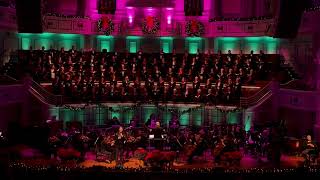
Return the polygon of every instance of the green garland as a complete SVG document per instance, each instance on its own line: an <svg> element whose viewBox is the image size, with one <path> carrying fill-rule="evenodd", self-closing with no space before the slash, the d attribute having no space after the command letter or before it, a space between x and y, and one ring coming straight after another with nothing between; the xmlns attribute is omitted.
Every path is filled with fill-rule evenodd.
<svg viewBox="0 0 320 180"><path fill-rule="evenodd" d="M56 13L48 13L44 15L47 16L51 16L63 18L67 18L80 19L90 19L90 17L88 16L79 16L71 15L67 15Z"/></svg>
<svg viewBox="0 0 320 180"><path fill-rule="evenodd" d="M104 32L105 34L105 35L109 36L114 30L114 25L113 21L109 18L108 17L105 17L101 18L98 22L98 29L100 32ZM104 25L103 23L108 23L106 24L105 25L107 27L103 27Z"/></svg>
<svg viewBox="0 0 320 180"><path fill-rule="evenodd" d="M133 107L127 107L122 109L118 109L116 110L112 108L114 107L109 107L109 109L108 110L113 113L124 113L128 111L136 110L138 108L135 106L131 106Z"/></svg>
<svg viewBox="0 0 320 180"><path fill-rule="evenodd" d="M236 107L229 108L225 107L220 107L216 106L215 108L219 111L223 113L235 112L239 112L243 110L242 108Z"/></svg>
<svg viewBox="0 0 320 180"><path fill-rule="evenodd" d="M168 109L169 112L173 114L178 116L179 117L180 117L185 114L191 113L192 111L196 111L202 108L202 106L198 106L200 107L191 108L184 110L181 111L177 109L173 109L172 107L172 109Z"/></svg>
<svg viewBox="0 0 320 180"><path fill-rule="evenodd" d="M186 34L189 36L200 36L204 34L204 27L203 23L200 22L195 20L191 20L187 22L186 25ZM194 24L196 24L196 27L194 27Z"/></svg>
<svg viewBox="0 0 320 180"><path fill-rule="evenodd" d="M199 107L190 108L181 111L176 108L171 108L167 109L170 113L176 115L180 117L181 116L185 114L190 113L193 111L199 110L200 109L204 107L202 106L197 106ZM164 106L158 105L156 106L158 110L163 111L167 110L166 109L166 107Z"/></svg>
<svg viewBox="0 0 320 180"><path fill-rule="evenodd" d="M142 25L142 30L144 34L157 34L157 32L158 32L160 28L160 24L159 20L155 17L148 16L148 17L143 20ZM148 25L148 19L152 20L153 22L152 26L150 28Z"/></svg>
<svg viewBox="0 0 320 180"><path fill-rule="evenodd" d="M140 107L140 105L142 104L139 103L135 104L129 107L120 108L116 110L112 107L103 105L104 104L99 104L97 105L101 108L105 108L109 110L110 112L115 113L126 113L124 112L135 110L139 107Z"/></svg>
<svg viewBox="0 0 320 180"><path fill-rule="evenodd" d="M80 106L76 106L64 105L64 108L74 111L79 111L84 109L89 105L85 104L87 105Z"/></svg>
<svg viewBox="0 0 320 180"><path fill-rule="evenodd" d="M202 105L197 107L191 108L186 109L181 111L174 107L167 109L167 107L162 105L156 105L157 109L161 111L166 111L166 109L171 113L176 115L181 116L187 113L192 113L190 112L198 110L202 108L204 107ZM115 110L113 107L102 105L104 104L98 104L96 105L100 108L105 108L109 110L110 112L115 113L123 113L129 111L135 110L142 105L141 104L140 102L129 107L121 108ZM235 112L239 112L243 110L242 108L238 107L231 107L217 106L214 108L223 113ZM88 105L87 103L86 105L80 106L75 106L65 105L64 108L74 111L79 111L85 109Z"/></svg>
<svg viewBox="0 0 320 180"><path fill-rule="evenodd" d="M181 111L176 108L169 108L168 111L173 114L181 116L187 113L191 113L192 111L196 111L204 107L202 106L198 106L198 107L186 109L186 110ZM217 106L214 108L217 109L219 111L223 113L236 112L241 112L243 109L239 107L226 108ZM158 104L157 109L161 111L166 111L166 107L164 106L159 105Z"/></svg>

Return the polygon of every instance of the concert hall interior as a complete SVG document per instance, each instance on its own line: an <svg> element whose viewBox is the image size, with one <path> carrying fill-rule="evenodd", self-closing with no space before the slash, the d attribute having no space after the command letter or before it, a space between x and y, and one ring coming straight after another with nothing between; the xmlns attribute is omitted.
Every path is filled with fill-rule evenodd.
<svg viewBox="0 0 320 180"><path fill-rule="evenodd" d="M0 179L40 178L61 179L114 178L119 179L137 178L142 179L183 179L226 177L233 179L248 179L280 177L295 177L303 174L309 177L320 177L320 22L320 0L24 0L0 0Z"/></svg>

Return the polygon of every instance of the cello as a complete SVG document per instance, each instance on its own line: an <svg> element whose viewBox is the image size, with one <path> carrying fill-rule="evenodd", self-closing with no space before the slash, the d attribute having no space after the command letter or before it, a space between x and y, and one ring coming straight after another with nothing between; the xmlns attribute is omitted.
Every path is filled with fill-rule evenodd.
<svg viewBox="0 0 320 180"><path fill-rule="evenodd" d="M224 141L223 143L223 139L219 139L217 143L216 142L216 146L212 149L211 153L213 157L217 157L217 156L221 155L222 152L225 146Z"/></svg>

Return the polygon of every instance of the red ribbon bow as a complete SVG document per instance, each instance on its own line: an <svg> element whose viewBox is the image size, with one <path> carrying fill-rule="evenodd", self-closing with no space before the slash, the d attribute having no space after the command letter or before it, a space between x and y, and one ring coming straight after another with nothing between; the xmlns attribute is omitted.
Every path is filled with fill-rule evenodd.
<svg viewBox="0 0 320 180"><path fill-rule="evenodd" d="M103 18L102 21L102 28L104 29L108 29L110 25L110 21L109 18Z"/></svg>
<svg viewBox="0 0 320 180"><path fill-rule="evenodd" d="M148 29L151 29L154 25L154 18L150 16L149 15L146 19L146 25Z"/></svg>
<svg viewBox="0 0 320 180"><path fill-rule="evenodd" d="M198 22L193 20L191 22L191 26L190 30L191 28L191 32L197 32L198 30Z"/></svg>

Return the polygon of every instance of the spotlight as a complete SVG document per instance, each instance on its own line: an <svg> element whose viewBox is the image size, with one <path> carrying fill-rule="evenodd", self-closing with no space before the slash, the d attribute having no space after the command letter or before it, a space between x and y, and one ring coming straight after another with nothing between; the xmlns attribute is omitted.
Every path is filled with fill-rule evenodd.
<svg viewBox="0 0 320 180"><path fill-rule="evenodd" d="M168 16L167 19L167 24L169 24L170 26L171 22L171 16Z"/></svg>

